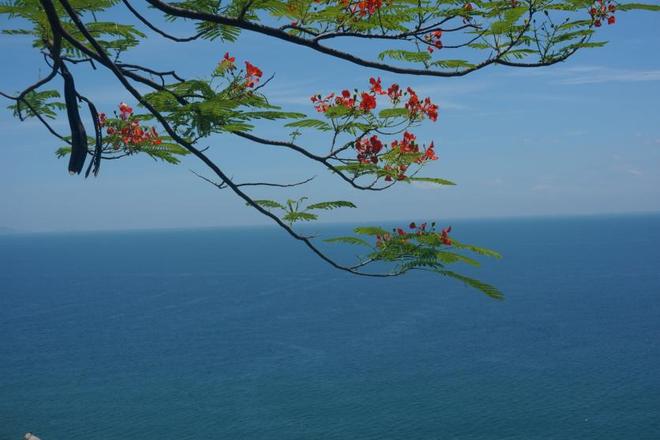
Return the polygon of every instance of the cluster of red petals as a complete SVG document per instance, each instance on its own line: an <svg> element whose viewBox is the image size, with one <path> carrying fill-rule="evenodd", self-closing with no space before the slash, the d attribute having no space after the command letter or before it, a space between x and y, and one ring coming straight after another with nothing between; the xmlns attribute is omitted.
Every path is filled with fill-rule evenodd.
<svg viewBox="0 0 660 440"><path fill-rule="evenodd" d="M246 78L245 87L254 87L258 83L264 73L257 67L250 63L251 62L245 61L246 71Z"/></svg>
<svg viewBox="0 0 660 440"><path fill-rule="evenodd" d="M123 102L119 104L120 116L121 119L124 120L128 119L132 114L133 113L133 109L125 103Z"/></svg>
<svg viewBox="0 0 660 440"><path fill-rule="evenodd" d="M364 91L361 95L360 105L359 108L363 111L368 112L376 108L376 100L375 96L369 93L365 92Z"/></svg>
<svg viewBox="0 0 660 440"><path fill-rule="evenodd" d="M402 180L406 179L405 171L406 172L409 166L402 164L395 168L389 165L384 166L384 170L388 173L385 177L384 180L389 182L393 180L391 173L396 170L399 173L396 177L397 180Z"/></svg>
<svg viewBox="0 0 660 440"><path fill-rule="evenodd" d="M225 52L223 59L220 62L220 66L221 66L227 69L232 70L236 68L235 63L235 57L231 56L230 56L229 52Z"/></svg>
<svg viewBox="0 0 660 440"><path fill-rule="evenodd" d="M430 160L437 160L438 158L435 152L433 142L421 151L419 145L417 144L415 135L405 130L402 140L394 140L391 144L391 149L396 150L403 154L410 154L423 153L414 162L421 164ZM362 138L355 141L355 148L357 152L357 158L360 163L378 163L379 159L378 155L383 150L384 144L376 134L368 138ZM397 179L403 181L406 177L405 173L407 169L407 165L399 165ZM387 164L384 168L388 172L385 178L386 181L392 181L391 172L394 168Z"/></svg>
<svg viewBox="0 0 660 440"><path fill-rule="evenodd" d="M400 100L403 94L403 92L398 85L399 84L392 84L387 90L387 94L391 101L395 104L397 104Z"/></svg>
<svg viewBox="0 0 660 440"><path fill-rule="evenodd" d="M378 153L383 149L383 143L375 134L369 138L365 138L359 139L355 142L355 149L358 151L357 158L360 163L372 163L376 164L378 161Z"/></svg>
<svg viewBox="0 0 660 440"><path fill-rule="evenodd" d="M113 138L113 148L118 150L121 146L119 142L123 143L123 148L138 148L143 146L160 145L162 142L154 127L149 128L141 126L138 120L132 118L133 113L133 109L125 103L121 102L119 106L119 119L110 124L105 113L100 113L98 120L101 127L107 127L106 130L107 135Z"/></svg>
<svg viewBox="0 0 660 440"><path fill-rule="evenodd" d="M392 234L388 233L381 235L376 235L376 246L380 248L385 244L393 239L397 239L405 241L412 235L417 235L419 236L429 234L434 236L436 233L441 243L447 246L452 246L452 239L448 236L452 229L450 225L439 232L435 232L435 221L429 229L426 222L419 225L412 221L409 225L411 232L407 232L403 227L394 228Z"/></svg>
<svg viewBox="0 0 660 440"><path fill-rule="evenodd" d="M360 16L373 15L379 10L383 7L383 0L360 0L356 2L352 2L349 0L341 0L342 5L352 14L359 14Z"/></svg>
<svg viewBox="0 0 660 440"><path fill-rule="evenodd" d="M421 100L413 89L408 87L404 93L398 84L394 83L385 90L382 84L381 78L372 78L369 79L370 87L368 91L351 93L349 90L343 90L340 94L336 95L332 93L324 97L319 94L311 96L310 99L317 111L323 113L333 106L341 106L351 110L358 109L365 112L373 111L377 106L377 95L387 95L393 104L398 104L405 95L408 99L405 106L412 117L426 116L433 121L436 121L438 116L438 106L432 103L428 97Z"/></svg>
<svg viewBox="0 0 660 440"><path fill-rule="evenodd" d="M446 245L449 246L453 243L452 242L451 238L447 235L451 232L451 226L448 227L443 229L442 230L439 235L440 237L441 242Z"/></svg>
<svg viewBox="0 0 660 440"><path fill-rule="evenodd" d="M418 144L417 145L415 135L407 131L405 130L402 141L396 140L392 142L392 149L398 149L402 153L419 153L420 151ZM428 160L437 160L438 158L434 150L434 144L432 141L428 148L425 148L421 157L416 160L417 163L422 163Z"/></svg>
<svg viewBox="0 0 660 440"><path fill-rule="evenodd" d="M392 142L392 149L397 149L403 153L415 153L419 152L419 148L415 141L416 141L416 136L408 131L403 132L403 137L401 141L397 140Z"/></svg>
<svg viewBox="0 0 660 440"><path fill-rule="evenodd" d="M421 114L425 114L431 121L436 121L438 116L438 106L431 102L430 98L426 97L422 102L416 93L412 88L408 87L407 90L408 97L408 101L405 105L406 108L413 117L419 116Z"/></svg>
<svg viewBox="0 0 660 440"><path fill-rule="evenodd" d="M428 45L427 49L429 53L433 53L435 49L440 49L443 47L441 39L442 35L442 30L436 30L432 32L425 35L424 39Z"/></svg>
<svg viewBox="0 0 660 440"><path fill-rule="evenodd" d="M589 12L593 20L594 26L599 27L601 26L603 21L607 21L608 24L611 25L616 23L616 19L614 14L616 11L616 6L613 2L604 0L596 0L593 5L590 9Z"/></svg>
<svg viewBox="0 0 660 440"><path fill-rule="evenodd" d="M380 77L376 78L371 77L369 80L370 86L370 91L375 94L379 95L383 95L388 93L382 89L382 82Z"/></svg>

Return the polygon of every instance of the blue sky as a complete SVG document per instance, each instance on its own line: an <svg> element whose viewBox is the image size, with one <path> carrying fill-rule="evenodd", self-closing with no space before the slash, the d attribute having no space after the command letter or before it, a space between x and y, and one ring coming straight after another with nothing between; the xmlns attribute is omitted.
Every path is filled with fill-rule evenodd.
<svg viewBox="0 0 660 440"><path fill-rule="evenodd" d="M583 51L562 64L548 68L519 70L496 66L462 78L443 79L393 75L368 69L254 34L244 33L237 43L205 42L181 45L153 37L127 58L164 68L175 68L187 77L206 77L227 49L241 61L249 60L276 77L265 91L272 101L290 110L315 113L307 98L312 94L366 86L369 76L381 76L384 82L412 86L441 105L438 122L417 128L418 139L435 141L440 159L427 167L424 174L448 178L458 183L456 187L429 187L425 185L401 185L381 194L354 191L323 169L290 153L228 137L211 139L209 155L239 181L254 181L268 176L272 181L289 182L317 176L311 184L298 189L253 191L254 197L282 199L307 195L316 200L346 199L354 201L360 209L334 212L321 218L326 222L406 220L641 212L660 210L660 34L660 15L648 13L619 13L617 25L603 27L601 37L611 42L605 48ZM206 171L192 157L176 167L139 157L104 163L98 179L68 175L65 161L54 156L59 143L34 121L20 123L6 110L1 110L0 226L26 231L47 231L256 225L269 223L227 191L220 191L194 176L189 170ZM27 39L4 36L0 37L0 49L8 61L0 65L0 89L13 93L47 71ZM79 86L103 110L110 111L122 100L132 101L109 74L76 69ZM274 134L272 127L264 127L259 134ZM64 129L68 126L63 118L55 124ZM326 145L320 136L312 141ZM3 17L0 28L8 27Z"/></svg>

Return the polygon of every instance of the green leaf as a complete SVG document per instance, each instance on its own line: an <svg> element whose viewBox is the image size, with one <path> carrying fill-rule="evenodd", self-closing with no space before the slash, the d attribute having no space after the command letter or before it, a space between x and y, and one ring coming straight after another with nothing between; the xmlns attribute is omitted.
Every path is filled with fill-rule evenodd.
<svg viewBox="0 0 660 440"><path fill-rule="evenodd" d="M367 242L359 238L350 236L344 236L342 237L337 237L326 239L323 241L334 243L342 243L356 245L360 245L368 247L373 247Z"/></svg>
<svg viewBox="0 0 660 440"><path fill-rule="evenodd" d="M519 20L521 16L527 12L528 8L523 6L509 9L504 13L502 20L494 22L491 26L490 31L494 34L500 34L505 33L511 31L511 27Z"/></svg>
<svg viewBox="0 0 660 440"><path fill-rule="evenodd" d="M379 60L384 60L385 58L389 58L402 61L415 62L423 62L431 60L431 55L426 52L417 52L402 50L398 50L392 49L390 50L385 50L378 55Z"/></svg>
<svg viewBox="0 0 660 440"><path fill-rule="evenodd" d="M263 199L261 200L254 200L254 204L255 203L260 206L266 208L271 208L282 209L282 210L286 209L284 206L277 202L272 200ZM250 206L249 202L247 205Z"/></svg>
<svg viewBox="0 0 660 440"><path fill-rule="evenodd" d="M440 60L432 62L431 65L436 66L442 68L469 68L474 67L474 64L468 62L464 60L454 59L449 59L445 60Z"/></svg>
<svg viewBox="0 0 660 440"><path fill-rule="evenodd" d="M363 235L371 235L369 236L383 235L388 233L389 232L379 227L358 227L354 229L355 233Z"/></svg>
<svg viewBox="0 0 660 440"><path fill-rule="evenodd" d="M386 108L388 109L384 109L379 112L379 118L384 118L408 117L409 113L408 109L404 108Z"/></svg>
<svg viewBox="0 0 660 440"><path fill-rule="evenodd" d="M655 5L643 3L628 3L626 4L621 4L617 5L617 10L623 11L638 10L656 11L660 11L660 5Z"/></svg>
<svg viewBox="0 0 660 440"><path fill-rule="evenodd" d="M305 209L312 210L316 209L323 210L329 210L344 207L352 208L356 208L356 205L348 201L329 201L327 202L323 202L310 205Z"/></svg>
<svg viewBox="0 0 660 440"><path fill-rule="evenodd" d="M445 179L440 178L424 177L411 177L406 180L409 182L425 182L434 183L440 185L457 185L453 182Z"/></svg>
<svg viewBox="0 0 660 440"><path fill-rule="evenodd" d="M292 212L288 212L282 219L288 222L293 223L299 221L310 221L317 220L318 216L315 214L306 212L298 211L294 211Z"/></svg>
<svg viewBox="0 0 660 440"><path fill-rule="evenodd" d="M489 284L480 281L457 273L452 271L441 269L436 269L435 271L442 275L461 281L470 287L474 288L482 292L490 297L494 299L500 300L504 299L504 295L495 287Z"/></svg>
<svg viewBox="0 0 660 440"><path fill-rule="evenodd" d="M58 159L66 156L71 153L72 148L70 147L62 147L58 149L57 149L55 153Z"/></svg>
<svg viewBox="0 0 660 440"><path fill-rule="evenodd" d="M466 263L473 266L477 267L481 266L479 262L471 258L458 254L450 252L444 251L439 251L435 254L437 258L444 263L448 263L449 264L453 263L460 262Z"/></svg>
<svg viewBox="0 0 660 440"><path fill-rule="evenodd" d="M479 247L472 245L462 243L452 238L452 247L459 249L464 249L481 255L495 258L499 259L502 258L501 254L493 250L488 249Z"/></svg>
<svg viewBox="0 0 660 440"><path fill-rule="evenodd" d="M284 125L287 127L308 128L313 128L324 131L331 131L332 127L326 122L321 120L313 119L303 119L303 120L292 122Z"/></svg>

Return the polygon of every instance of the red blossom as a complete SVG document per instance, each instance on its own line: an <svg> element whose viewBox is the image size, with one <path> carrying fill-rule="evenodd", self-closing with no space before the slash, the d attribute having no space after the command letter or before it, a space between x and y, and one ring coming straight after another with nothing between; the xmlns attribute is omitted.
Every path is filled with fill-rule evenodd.
<svg viewBox="0 0 660 440"><path fill-rule="evenodd" d="M356 140L355 147L358 153L357 158L360 163L372 163L376 164L378 161L378 153L383 149L383 144L377 136L375 134L368 139L364 138Z"/></svg>
<svg viewBox="0 0 660 440"><path fill-rule="evenodd" d="M250 63L251 62L245 61L246 69L246 80L245 87L254 87L259 81L263 74L261 70L257 67Z"/></svg>
<svg viewBox="0 0 660 440"><path fill-rule="evenodd" d="M451 231L451 226L448 227L443 229L439 235L440 235L440 241L444 244L448 246L452 245L452 241L451 239L448 235Z"/></svg>
<svg viewBox="0 0 660 440"><path fill-rule="evenodd" d="M383 95L388 93L382 89L381 78L379 77L375 80L372 76L369 81L371 85L370 89L373 93Z"/></svg>
<svg viewBox="0 0 660 440"><path fill-rule="evenodd" d="M121 118L125 120L126 119L132 115L133 111L133 109L125 103L123 102L122 101L119 105L120 115Z"/></svg>
<svg viewBox="0 0 660 440"><path fill-rule="evenodd" d="M398 84L395 83L390 86L387 90L387 94L390 99L394 104L398 103L403 93L400 88Z"/></svg>
<svg viewBox="0 0 660 440"><path fill-rule="evenodd" d="M376 98L372 95L368 93L364 92L361 95L360 109L366 112L376 108Z"/></svg>

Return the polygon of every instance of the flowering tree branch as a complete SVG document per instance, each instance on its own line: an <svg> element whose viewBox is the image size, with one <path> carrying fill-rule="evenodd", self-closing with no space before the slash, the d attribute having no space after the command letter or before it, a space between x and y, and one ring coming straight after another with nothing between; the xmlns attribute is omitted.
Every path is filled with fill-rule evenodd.
<svg viewBox="0 0 660 440"><path fill-rule="evenodd" d="M174 71L121 61L122 55L148 37L131 24L99 21L98 16L118 3L113 0L13 0L0 5L0 13L32 24L31 28L5 32L32 35L49 68L49 74L14 94L0 92L0 96L12 101L10 107L20 119L35 117L65 146L56 151L59 156L69 156L69 172L79 175L90 157L84 176L97 175L104 160L117 160L141 153L176 165L183 155L192 155L207 167L213 178L192 172L219 189L227 189L260 214L264 215L334 268L357 275L376 277L398 276L413 270L431 271L463 282L497 299L502 296L496 288L448 269L455 263L479 265L469 254L498 257L496 252L462 243L450 235L452 229L429 222L387 230L377 227L355 228L355 235L325 240L362 247L366 252L353 265L340 263L323 252L316 238L303 234L296 229L298 223L316 220L324 211L356 208L352 202L339 200L312 202L307 197L282 201L257 199L247 192L253 187L290 188L308 184L313 178L291 183L236 181L198 145L216 134L229 134L251 142L289 150L327 169L355 189L380 192L400 183L422 182L443 185L454 184L442 178L419 176L425 165L437 159L434 143L419 141L413 130L422 123L438 120L438 106L409 87L382 84L380 77L370 77L367 88L320 93L309 98L317 117L286 111L271 104L264 92L269 81L260 68L246 60L240 69L235 57L226 52L208 79L186 79ZM635 9L660 10L652 5L624 4L603 0L502 0L463 2L448 0L409 2L366 0L227 1L188 0L176 3L148 0L148 4L171 20L186 19L194 21L196 30L191 37L174 37L125 0L119 4L149 30L172 42L189 44L200 39L235 40L242 29L259 33L363 66L403 74L443 77L462 76L493 64L515 67L540 67L563 61L580 49L603 45L591 40L595 29L605 23L614 24L616 11ZM143 112L139 113L123 101L113 113L98 111L92 94L84 95L77 88L74 72L68 68L77 64L109 70ZM368 44L396 44L400 47L380 51L377 62L326 45L338 39L356 38ZM268 139L253 133L258 122L281 121L289 139ZM66 115L71 135L59 134L48 120ZM311 130L317 139L327 139L327 145L306 145L301 136ZM464 60L439 56L450 50L473 54ZM42 89L61 78L63 91ZM81 110L90 114L91 124L84 125ZM136 88L138 84L149 89L144 94Z"/></svg>

